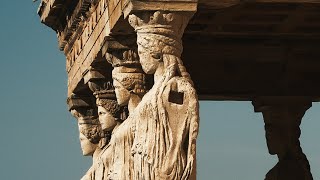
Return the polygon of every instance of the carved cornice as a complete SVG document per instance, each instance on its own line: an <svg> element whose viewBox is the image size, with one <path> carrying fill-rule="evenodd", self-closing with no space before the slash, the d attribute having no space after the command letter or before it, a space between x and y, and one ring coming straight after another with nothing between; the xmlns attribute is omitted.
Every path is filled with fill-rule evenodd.
<svg viewBox="0 0 320 180"><path fill-rule="evenodd" d="M70 17L71 18L68 18L66 26L63 31L58 34L59 35L58 40L59 38L59 46L60 50L64 50L65 45L71 41L72 42L73 33L74 34L76 34L82 30L83 26L80 26L88 19L86 18L90 17L95 5L97 4L97 0L92 1L90 0L80 0L75 8L75 9Z"/></svg>
<svg viewBox="0 0 320 180"><path fill-rule="evenodd" d="M78 1L75 0L42 0L38 9L38 15L40 16L41 22L53 29L55 31L60 31L65 27L68 15L72 13L74 5L72 5Z"/></svg>
<svg viewBox="0 0 320 180"><path fill-rule="evenodd" d="M94 40L100 32L96 32L100 30L102 30L102 26L98 23L103 19L100 18L105 18L102 20L104 20L109 17L108 16L106 9L107 9L107 0L101 0L98 4L90 8L91 15L87 15L87 17L85 20L79 21L77 27L69 39L64 46L64 51L67 57L67 72L69 72L74 63L82 53L89 53L91 49L91 48L87 46L90 46L94 45L95 40ZM85 60L86 59L81 57L80 61L81 60ZM107 21L105 21L103 25L104 26L105 26Z"/></svg>

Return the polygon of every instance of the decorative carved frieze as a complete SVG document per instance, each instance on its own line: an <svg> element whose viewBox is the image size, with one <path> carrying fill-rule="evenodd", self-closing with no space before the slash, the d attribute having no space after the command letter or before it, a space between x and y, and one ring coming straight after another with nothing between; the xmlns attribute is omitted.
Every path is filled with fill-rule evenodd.
<svg viewBox="0 0 320 180"><path fill-rule="evenodd" d="M72 14L68 19L65 27L63 31L59 32L58 33L59 46L60 50L64 50L65 45L67 44L70 38L73 34L82 29L81 26L79 26L80 23L84 23L85 20L91 15L89 10L90 6L94 6L93 2L90 1L92 0L80 0L75 8L75 9Z"/></svg>
<svg viewBox="0 0 320 180"><path fill-rule="evenodd" d="M109 35L108 20L108 15L107 0L102 0L96 5L96 9L92 13L87 22L83 26L83 30L76 38L75 42L72 44L67 44L65 48L65 52L67 55L67 67L69 86L68 90L69 94L73 91L76 85L82 77L82 75L97 57L100 51L102 42L103 42L105 37Z"/></svg>

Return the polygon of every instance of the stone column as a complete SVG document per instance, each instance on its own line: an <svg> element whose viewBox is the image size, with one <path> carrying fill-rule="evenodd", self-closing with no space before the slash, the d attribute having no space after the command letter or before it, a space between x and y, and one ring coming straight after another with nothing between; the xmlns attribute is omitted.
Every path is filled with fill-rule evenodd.
<svg viewBox="0 0 320 180"><path fill-rule="evenodd" d="M312 103L310 99L303 97L258 97L253 102L255 112L262 112L265 124L265 130L268 149L270 154L278 156L279 161L266 175L265 180L313 180L309 163L301 148L299 139L301 132L300 127L301 121L306 111L311 107Z"/></svg>

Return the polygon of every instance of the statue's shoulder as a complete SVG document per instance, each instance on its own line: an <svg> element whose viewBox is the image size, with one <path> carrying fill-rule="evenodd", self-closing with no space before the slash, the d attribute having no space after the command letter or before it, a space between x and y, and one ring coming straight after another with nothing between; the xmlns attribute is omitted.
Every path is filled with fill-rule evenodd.
<svg viewBox="0 0 320 180"><path fill-rule="evenodd" d="M185 105L189 104L190 101L195 101L199 100L197 98L196 91L190 79L183 77L175 76L168 81L164 90L164 95L163 93L164 99L168 101L168 103L172 103L181 105Z"/></svg>

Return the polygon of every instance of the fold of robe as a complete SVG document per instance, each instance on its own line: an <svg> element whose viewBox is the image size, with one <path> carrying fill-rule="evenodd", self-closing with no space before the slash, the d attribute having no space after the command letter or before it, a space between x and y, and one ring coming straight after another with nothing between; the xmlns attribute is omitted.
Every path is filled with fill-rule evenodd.
<svg viewBox="0 0 320 180"><path fill-rule="evenodd" d="M142 100L133 113L130 118L135 119L136 127L132 150L134 158L134 171L136 180L144 179L149 180L161 179L180 180L190 179L190 177L195 177L196 139L198 133L199 113L199 108L197 95L195 90L189 79L184 77L175 76L177 65L172 65L166 69L166 71L161 79L155 83L151 90L144 96Z"/></svg>
<svg viewBox="0 0 320 180"><path fill-rule="evenodd" d="M195 178L196 152L196 138L198 133L199 113L199 109L198 100L195 89L188 78L175 76L177 65L175 64L166 69L166 71L159 81L157 81L151 89L142 99L142 100L126 120L113 131L108 147L101 152L99 160L99 165L96 171L96 177L103 177L103 180L161 180L185 180Z"/></svg>

